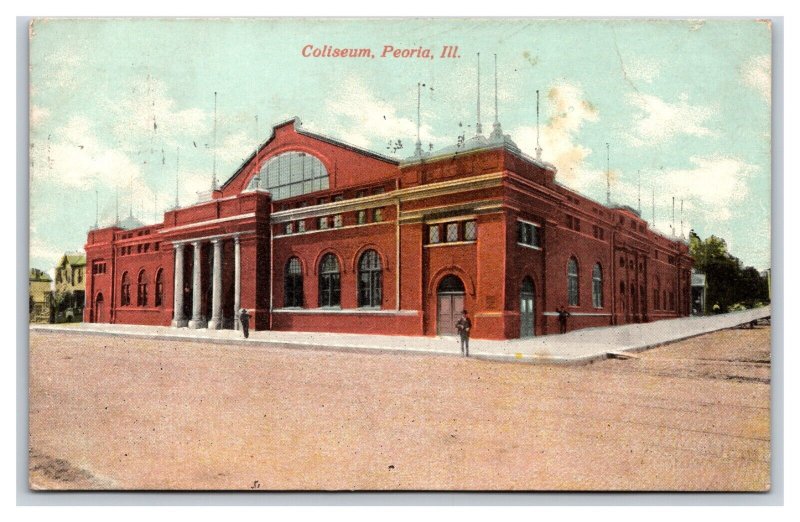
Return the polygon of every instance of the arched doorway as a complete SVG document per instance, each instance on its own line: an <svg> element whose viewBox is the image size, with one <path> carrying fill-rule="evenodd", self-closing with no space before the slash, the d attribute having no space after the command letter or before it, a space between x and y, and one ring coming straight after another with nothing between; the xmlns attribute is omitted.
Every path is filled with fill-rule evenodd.
<svg viewBox="0 0 800 522"><path fill-rule="evenodd" d="M534 285L531 277L525 277L522 282L520 293L520 338L531 337L535 335L534 321L535 313L535 304Z"/></svg>
<svg viewBox="0 0 800 522"><path fill-rule="evenodd" d="M440 282L437 288L437 335L457 335L456 324L464 307L465 295L464 283L456 275L447 275Z"/></svg>
<svg viewBox="0 0 800 522"><path fill-rule="evenodd" d="M102 293L98 293L95 300L94 313L95 320L93 321L96 323L103 323L107 322L107 317L105 308L103 295Z"/></svg>

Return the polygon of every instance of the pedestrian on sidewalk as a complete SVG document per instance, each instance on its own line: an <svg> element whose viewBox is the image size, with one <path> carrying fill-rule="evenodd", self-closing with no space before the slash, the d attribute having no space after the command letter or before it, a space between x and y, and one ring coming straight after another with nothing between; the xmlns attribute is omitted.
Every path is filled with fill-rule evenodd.
<svg viewBox="0 0 800 522"><path fill-rule="evenodd" d="M565 334L567 330L567 319L571 314L565 308L563 304L557 309L559 325L561 334Z"/></svg>
<svg viewBox="0 0 800 522"><path fill-rule="evenodd" d="M469 338L471 327L471 320L469 319L467 310L463 310L461 317L456 324L456 328L459 334L460 339L461 351L463 355L468 357L469 353Z"/></svg>
<svg viewBox="0 0 800 522"><path fill-rule="evenodd" d="M239 313L239 318L242 328L244 338L249 338L249 325L250 315L246 309L242 308Z"/></svg>

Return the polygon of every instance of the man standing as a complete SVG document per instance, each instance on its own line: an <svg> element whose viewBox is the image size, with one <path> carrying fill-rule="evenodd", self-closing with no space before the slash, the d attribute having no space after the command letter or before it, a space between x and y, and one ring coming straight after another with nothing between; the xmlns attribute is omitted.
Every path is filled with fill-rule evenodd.
<svg viewBox="0 0 800 522"><path fill-rule="evenodd" d="M560 329L560 334L565 334L567 330L567 319L571 314L565 308L562 304L557 310Z"/></svg>
<svg viewBox="0 0 800 522"><path fill-rule="evenodd" d="M463 310L461 317L456 324L456 328L459 334L462 354L468 357L469 353L469 338L471 327L471 322L468 316L467 310Z"/></svg>
<svg viewBox="0 0 800 522"><path fill-rule="evenodd" d="M250 315L246 309L242 308L239 313L239 317L243 332L244 338L249 338L249 323Z"/></svg>

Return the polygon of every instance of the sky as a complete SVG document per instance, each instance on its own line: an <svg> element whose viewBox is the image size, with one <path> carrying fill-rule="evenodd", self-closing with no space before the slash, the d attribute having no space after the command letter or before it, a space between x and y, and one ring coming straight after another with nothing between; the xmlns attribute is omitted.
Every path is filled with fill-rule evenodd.
<svg viewBox="0 0 800 522"><path fill-rule="evenodd" d="M51 269L65 251L82 250L90 227L108 225L131 214L145 223L158 223L177 197L181 206L197 202L197 192L210 189L213 171L223 183L269 134L273 125L297 115L306 129L401 160L412 155L417 131L417 85L422 82L420 133L425 150L454 145L460 135L475 135L478 56L480 52L481 118L487 136L495 117L494 58L497 54L497 116L503 128L527 155L536 155L536 90L540 92L540 141L543 159L557 167L557 181L605 203L608 164L612 202L637 208L661 233L671 234L673 196L675 203L675 233L680 237L681 201L684 233L724 237L732 254L760 270L770 267L770 181L771 35L768 23L742 20L699 21L478 19L284 20L259 19L179 20L39 20L32 25L30 53L30 266ZM306 45L371 49L375 58L314 58L301 55ZM381 57L385 45L400 49L430 49L434 59ZM457 46L456 58L439 57L444 45ZM400 139L402 149L388 148Z"/></svg>

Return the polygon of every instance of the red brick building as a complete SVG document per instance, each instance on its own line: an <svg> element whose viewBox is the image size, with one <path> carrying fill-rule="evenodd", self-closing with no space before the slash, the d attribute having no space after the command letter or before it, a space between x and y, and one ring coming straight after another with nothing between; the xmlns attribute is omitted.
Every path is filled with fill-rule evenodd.
<svg viewBox="0 0 800 522"><path fill-rule="evenodd" d="M88 232L85 321L201 328L236 328L236 309L249 309L255 329L378 333L402 335L452 334L459 312L466 307L473 321L473 337L499 339L558 333L558 307L569 310L568 330L690 315L690 260L687 245L654 232L633 208L610 208L558 184L555 167L522 153L507 136L495 131L489 138L479 135L455 147L399 162L304 130L296 119L275 126L271 137L220 187L198 204L168 211L160 223L148 226L120 225Z"/></svg>

